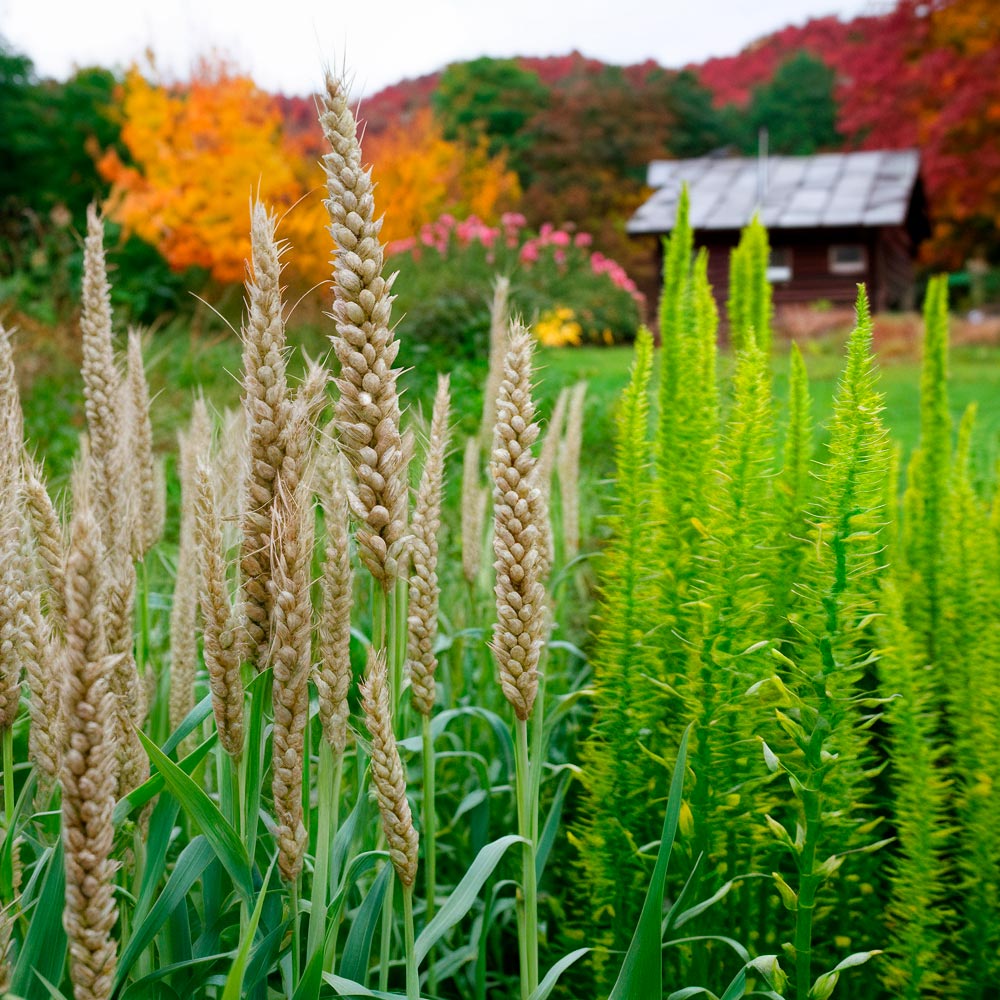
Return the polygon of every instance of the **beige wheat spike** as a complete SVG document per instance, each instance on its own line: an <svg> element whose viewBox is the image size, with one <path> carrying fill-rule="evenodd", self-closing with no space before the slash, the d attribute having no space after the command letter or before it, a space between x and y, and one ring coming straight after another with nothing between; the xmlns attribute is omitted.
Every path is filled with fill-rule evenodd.
<svg viewBox="0 0 1000 1000"><path fill-rule="evenodd" d="M13 725L18 711L26 640L26 606L30 587L21 513L18 507L18 469L13 459L17 452L5 451L0 453L0 582L0 733ZM5 421L0 413L0 437L5 436ZM9 416L11 406L3 405Z"/></svg>
<svg viewBox="0 0 1000 1000"><path fill-rule="evenodd" d="M197 649L196 634L199 584L199 569L195 530L196 471L198 458L209 450L211 442L211 423L204 400L199 397L194 404L188 432L179 434L181 497L181 516L177 570L170 620L171 651L169 716L171 728L175 730L195 705L195 685L197 669Z"/></svg>
<svg viewBox="0 0 1000 1000"><path fill-rule="evenodd" d="M324 736L336 756L343 754L347 742L349 713L348 696L352 675L350 655L350 618L353 594L353 575L349 543L348 504L345 461L331 441L321 467L325 488L321 490L326 536L321 582L322 599L318 631L318 649L319 661L313 672L313 679L317 689L319 713Z"/></svg>
<svg viewBox="0 0 1000 1000"><path fill-rule="evenodd" d="M158 510L156 470L150 415L149 390L144 367L141 334L135 330L130 330L128 336L126 380L126 391L129 403L131 430L131 456L130 467L134 470L138 507L133 521L132 546L134 558L142 558L160 538L163 528L157 517Z"/></svg>
<svg viewBox="0 0 1000 1000"><path fill-rule="evenodd" d="M153 468L154 491L153 498L153 509L150 514L150 520L156 527L155 533L158 538L162 536L166 521L167 496L166 477L163 460L161 459L155 462Z"/></svg>
<svg viewBox="0 0 1000 1000"><path fill-rule="evenodd" d="M565 435L562 441L557 460L559 478L565 553L566 562L571 560L578 554L580 537L579 510L579 475L583 428L584 406L587 387L587 382L579 382L573 387L568 410Z"/></svg>
<svg viewBox="0 0 1000 1000"><path fill-rule="evenodd" d="M60 692L63 678L63 654L60 643L42 612L38 591L29 593L25 609L25 644L24 663L29 695L28 705L30 724L28 745L29 757L35 765L38 778L38 803L47 802L49 793L58 776L61 758L62 730L63 723Z"/></svg>
<svg viewBox="0 0 1000 1000"><path fill-rule="evenodd" d="M540 490L534 483L534 460L531 449L539 434L531 392L533 338L522 326L514 325L504 367L504 375L499 388L491 470L494 483L494 546L496 578L495 589L497 616L491 647L497 660L503 692L521 721L530 717L538 686L538 661L544 637L545 593L542 581L541 522L545 514Z"/></svg>
<svg viewBox="0 0 1000 1000"><path fill-rule="evenodd" d="M3 416L2 445L7 448L20 448L23 438L23 417L16 377L16 372L12 346L9 332L0 322L0 412Z"/></svg>
<svg viewBox="0 0 1000 1000"><path fill-rule="evenodd" d="M464 451L461 502L461 530L463 574L470 585L474 585L478 578L482 561L483 533L489 492L481 485L481 454L479 440L474 437L468 437Z"/></svg>
<svg viewBox="0 0 1000 1000"><path fill-rule="evenodd" d="M546 514L541 523L542 539L541 546L543 562L543 579L548 579L555 556L555 550L551 512L551 496L552 474L558 452L569 394L569 390L565 388L559 392L553 413L543 438L541 450L535 468L535 482L542 494L542 501Z"/></svg>
<svg viewBox="0 0 1000 1000"><path fill-rule="evenodd" d="M228 594L221 519L216 503L211 471L205 460L200 460L196 470L195 523L196 547L200 569L200 601L203 625L203 647L220 745L231 757L240 758L243 747L244 694L240 668L241 664L237 625Z"/></svg>
<svg viewBox="0 0 1000 1000"><path fill-rule="evenodd" d="M279 486L273 517L272 559L272 591L273 605L271 662L273 667L273 702L274 706L272 792L278 829L279 871L286 882L294 882L301 871L308 836L303 821L302 782L304 763L304 736L309 710L308 682L311 660L311 618L310 574L314 537L314 517L310 483L304 478L293 493Z"/></svg>
<svg viewBox="0 0 1000 1000"><path fill-rule="evenodd" d="M247 316L243 330L243 386L242 401L246 427L246 450L248 458L241 510L242 535L240 564L243 593L243 611L252 657L260 670L269 644L272 513L277 477L284 461L285 433L291 412L284 353L286 343L280 282L282 249L275 239L276 220L259 201L251 209L251 261L247 283Z"/></svg>
<svg viewBox="0 0 1000 1000"><path fill-rule="evenodd" d="M222 414L220 434L213 461L213 480L216 491L216 504L224 525L224 534L226 538L226 550L234 541L227 527L239 521L240 512L244 509L243 492L246 487L247 470L246 427L245 411L241 408L235 409L227 408Z"/></svg>
<svg viewBox="0 0 1000 1000"><path fill-rule="evenodd" d="M0 996L7 996L11 985L10 949L15 923L17 900L0 909Z"/></svg>
<svg viewBox="0 0 1000 1000"><path fill-rule="evenodd" d="M106 544L121 529L118 503L122 486L121 451L118 447L121 431L120 413L122 379L115 365L109 283L107 279L103 241L103 223L95 206L88 208L83 271L81 324L85 406L91 457L90 463L95 511Z"/></svg>
<svg viewBox="0 0 1000 1000"><path fill-rule="evenodd" d="M108 683L109 666L103 622L100 530L88 504L78 496L72 524L66 587L67 616L64 697L66 740L61 769L62 799L62 824L66 880L63 920L69 941L69 967L75 1000L105 1000L111 995L116 963L116 943L112 935L116 920L114 864L111 858L114 836L112 817L116 782L116 742L114 736L114 697Z"/></svg>
<svg viewBox="0 0 1000 1000"><path fill-rule="evenodd" d="M435 699L435 674L438 661L433 647L437 636L439 589L437 570L443 472L449 434L448 424L450 401L448 376L439 376L433 411L427 456L417 493L411 531L412 537L411 554L413 569L410 580L407 652L412 700L415 708L424 715L432 714Z"/></svg>
<svg viewBox="0 0 1000 1000"><path fill-rule="evenodd" d="M22 457L23 491L23 501L33 533L36 553L44 581L45 610L50 624L57 634L61 634L64 628L65 606L64 590L66 546L61 519L45 485L43 473L38 463L25 452Z"/></svg>
<svg viewBox="0 0 1000 1000"><path fill-rule="evenodd" d="M327 206L336 253L333 274L334 300L332 314L337 334L331 339L341 366L334 414L342 448L351 463L356 483L352 484L350 502L356 520L359 556L384 590L390 590L399 574L399 561L404 549L408 495L405 448L400 432L400 410L397 380L400 370L393 367L399 347L390 328L392 278L382 278L383 250L379 238L381 220L376 218L370 171L363 170L356 120L348 105L346 85L328 75L319 120L331 149L323 158L328 194Z"/></svg>
<svg viewBox="0 0 1000 1000"><path fill-rule="evenodd" d="M509 314L509 295L510 281L506 276L498 275L495 280L490 315L488 374L484 389L482 418L481 423L481 440L484 447L489 449L496 420L496 403L500 382L503 376L504 360L507 351L510 319Z"/></svg>
<svg viewBox="0 0 1000 1000"><path fill-rule="evenodd" d="M370 647L365 678L360 687L366 724L371 736L371 773L391 860L397 874L404 886L412 887L416 875L418 856L418 836L407 799L405 774L394 735L387 670L384 650L377 651Z"/></svg>
<svg viewBox="0 0 1000 1000"><path fill-rule="evenodd" d="M307 358L307 370L304 378L297 390L289 411L289 417L284 433L283 456L279 472L282 488L294 492L302 478L307 476L314 458L314 444L316 437L316 422L327 401L326 389L331 376L324 367Z"/></svg>

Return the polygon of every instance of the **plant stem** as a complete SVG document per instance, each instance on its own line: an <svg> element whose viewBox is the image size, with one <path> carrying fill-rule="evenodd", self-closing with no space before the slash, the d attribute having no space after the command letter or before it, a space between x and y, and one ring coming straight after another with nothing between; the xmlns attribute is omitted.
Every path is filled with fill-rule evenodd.
<svg viewBox="0 0 1000 1000"><path fill-rule="evenodd" d="M403 886L406 971L406 992L407 1000L419 1000L419 976L414 944L414 931L412 897L413 893L412 886Z"/></svg>
<svg viewBox="0 0 1000 1000"><path fill-rule="evenodd" d="M522 889L524 900L524 933L523 966L521 971L522 995L529 996L538 987L538 942L537 891L535 867L535 839L534 832L537 828L537 798L532 796L533 783L528 750L527 722L516 718L516 775L518 810L518 833L526 841L522 846Z"/></svg>
<svg viewBox="0 0 1000 1000"><path fill-rule="evenodd" d="M399 677L399 692L398 697L402 699L402 691L407 652L408 621L409 588L406 579L398 579L395 586L395 612L393 626L394 632L393 637L396 659L396 667ZM400 708L401 702L397 702L396 709Z"/></svg>
<svg viewBox="0 0 1000 1000"><path fill-rule="evenodd" d="M8 726L3 733L3 776L4 798L4 812L5 824L8 831L12 831L14 819L15 802L14 789L13 756L13 726Z"/></svg>
<svg viewBox="0 0 1000 1000"><path fill-rule="evenodd" d="M395 874L394 870L390 870L383 906L380 950L379 973L379 990L385 993L388 989L389 963L391 951L393 900Z"/></svg>
<svg viewBox="0 0 1000 1000"><path fill-rule="evenodd" d="M431 731L431 719L429 715L422 715L423 782L423 835L425 855L426 900L425 925L433 918L435 910L436 878L436 826L435 803L435 761L433 737ZM433 962L433 950L428 955L428 989L431 994L436 993L437 985Z"/></svg>
<svg viewBox="0 0 1000 1000"><path fill-rule="evenodd" d="M334 798L337 794L334 784L334 763L332 750L325 738L321 738L318 754L317 820L318 818L315 860L312 884L311 907L307 945L307 961L311 959L317 948L322 948L326 923L327 896L329 877L329 862L332 836L331 821L335 806Z"/></svg>
<svg viewBox="0 0 1000 1000"><path fill-rule="evenodd" d="M294 879L289 888L289 898L291 911L292 929L292 986L293 992L298 985L300 976L301 925L299 910L299 902L301 883L301 874Z"/></svg>
<svg viewBox="0 0 1000 1000"><path fill-rule="evenodd" d="M811 989L812 971L812 933L816 894L822 879L815 871L815 863L821 824L821 793L817 790L804 787L801 793L805 816L805 836L799 863L800 879L794 937L795 961L796 1000L807 1000ZM818 768L813 770L813 775L818 777Z"/></svg>

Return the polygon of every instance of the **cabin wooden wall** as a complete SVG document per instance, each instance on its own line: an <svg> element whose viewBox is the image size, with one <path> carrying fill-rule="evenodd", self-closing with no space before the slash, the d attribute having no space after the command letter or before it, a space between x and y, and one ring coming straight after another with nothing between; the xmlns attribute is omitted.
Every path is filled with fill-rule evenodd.
<svg viewBox="0 0 1000 1000"><path fill-rule="evenodd" d="M790 281L773 283L773 302L777 308L790 304L806 305L823 300L837 306L852 305L856 301L858 283L865 282L873 311L913 307L914 280L911 238L904 227L888 227L880 229L855 227L838 229L774 230L770 232L771 248L788 248L792 255L792 276ZM696 247L706 247L709 253L708 275L714 291L724 335L726 328L725 306L728 293L729 256L739 239L738 231L706 231L694 233ZM839 244L861 244L867 249L867 265L864 273L846 274L830 273L829 247ZM651 322L655 323L659 285L641 288L647 297ZM658 252L658 274L662 273L662 247Z"/></svg>

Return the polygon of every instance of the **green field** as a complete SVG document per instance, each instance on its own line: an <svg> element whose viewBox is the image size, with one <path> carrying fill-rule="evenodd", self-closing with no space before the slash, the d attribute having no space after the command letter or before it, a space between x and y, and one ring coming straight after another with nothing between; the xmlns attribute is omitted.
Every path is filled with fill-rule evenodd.
<svg viewBox="0 0 1000 1000"><path fill-rule="evenodd" d="M219 411L239 404L240 343L232 331L197 337L174 325L152 334L147 351L149 380L154 394L153 419L158 448L172 454L177 429L185 425L195 393L201 388L210 404ZM589 384L585 434L586 468L593 480L610 474L613 424L607 419L626 381L632 355L630 347L539 348L538 353L538 395L545 415L560 389L582 379ZM19 352L19 367L32 373L23 389L28 437L44 454L56 481L63 481L76 448L76 435L84 426L82 386L76 357L51 345L25 344ZM975 458L977 478L993 479L1000 449L1000 346L955 347L951 352L950 395L955 426L969 403L978 404ZM400 350L406 404L422 412L428 412L438 371L451 371L455 421L461 433L475 433L480 414L481 388L486 372L486 361L455 366L449 358L432 355L414 358L404 342ZM882 365L886 421L905 456L914 448L919 434L919 359L894 357ZM842 364L842 341L828 340L803 345L816 414L827 414ZM305 327L289 331L289 342L313 357L325 357L330 347L324 329ZM778 344L773 363L775 396L782 405L787 389L787 350ZM293 376L302 372L301 353L295 351L290 362ZM731 357L721 356L723 371L731 367Z"/></svg>

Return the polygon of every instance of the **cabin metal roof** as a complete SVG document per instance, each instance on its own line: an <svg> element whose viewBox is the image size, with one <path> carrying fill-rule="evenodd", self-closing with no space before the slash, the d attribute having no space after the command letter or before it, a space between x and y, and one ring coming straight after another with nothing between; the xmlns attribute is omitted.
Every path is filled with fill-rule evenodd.
<svg viewBox="0 0 1000 1000"><path fill-rule="evenodd" d="M633 215L625 227L631 235L663 233L672 230L682 184L687 183L690 197L690 224L694 230L734 230L749 224L756 210L767 229L864 226L873 227L901 225L905 220L919 169L919 155L916 150L831 153L808 156L770 156L765 159L707 157L650 163L646 183L656 191Z"/></svg>

